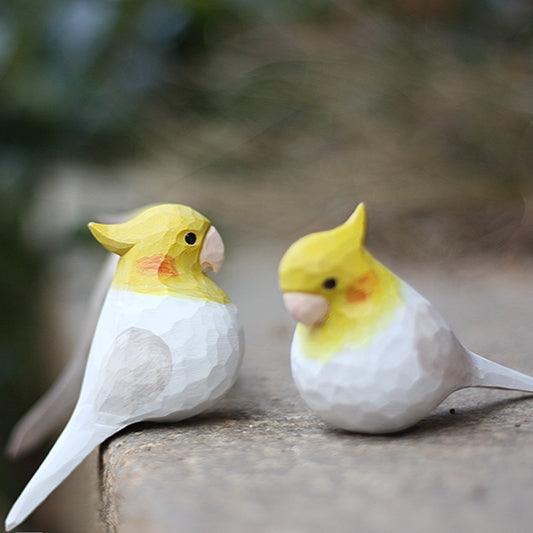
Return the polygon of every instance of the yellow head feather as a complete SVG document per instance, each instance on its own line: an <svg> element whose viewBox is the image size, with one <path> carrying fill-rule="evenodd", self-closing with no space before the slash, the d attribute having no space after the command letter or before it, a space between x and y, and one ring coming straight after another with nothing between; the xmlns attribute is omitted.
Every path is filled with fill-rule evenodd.
<svg viewBox="0 0 533 533"><path fill-rule="evenodd" d="M366 213L365 206L361 203L345 223L331 230L310 234L296 241L287 251L283 257L279 269L280 288L284 292L309 292L323 295L329 300L335 293L323 287L324 280L334 277L339 285L350 282L358 270L364 269L361 254L366 236Z"/></svg>
<svg viewBox="0 0 533 533"><path fill-rule="evenodd" d="M211 225L208 219L190 207L177 204L163 204L147 208L126 222L115 224L90 223L89 228L96 240L109 251L121 256L113 282L114 287L147 294L162 295L186 296L221 302L229 301L224 292L202 272L199 257L204 239Z"/></svg>
<svg viewBox="0 0 533 533"><path fill-rule="evenodd" d="M347 344L360 344L369 341L386 323L401 301L398 278L372 256L365 247L367 220L365 205L360 203L347 221L334 229L308 235L295 242L283 256L279 269L280 288L284 292L302 292L323 296L329 303L329 313L324 323L313 327L298 324L297 331L308 357L326 360Z"/></svg>

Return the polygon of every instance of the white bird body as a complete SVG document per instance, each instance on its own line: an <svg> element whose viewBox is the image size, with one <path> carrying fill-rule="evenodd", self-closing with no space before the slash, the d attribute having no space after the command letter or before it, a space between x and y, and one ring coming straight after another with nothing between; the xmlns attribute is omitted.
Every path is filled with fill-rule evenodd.
<svg viewBox="0 0 533 533"><path fill-rule="evenodd" d="M327 361L319 361L309 358L300 347L298 330L294 337L291 352L291 362L293 378L303 398L311 409L332 425L353 431L376 433L401 430L415 423L437 406L453 391L467 385L470 365L464 349L430 303L407 284L403 284L402 291L404 305L396 309L387 327L367 343L347 345Z"/></svg>
<svg viewBox="0 0 533 533"><path fill-rule="evenodd" d="M111 263L116 269L113 282L107 293L95 330L78 399L72 415L52 449L13 506L6 519L6 530L11 530L22 522L70 473L96 446L128 425L142 421L178 421L197 414L208 408L234 384L244 351L242 330L236 308L222 290L203 274L203 268L219 269L223 259L223 244L219 234L206 218L186 206L167 204L147 209L130 221L117 225L92 225L91 230L107 248L121 256L120 261ZM16 443L24 445L31 443L29 431L37 413L52 410L53 400L38 405L23 425ZM73 378L74 385L66 385L57 391L74 391L77 387Z"/></svg>
<svg viewBox="0 0 533 533"><path fill-rule="evenodd" d="M139 420L181 420L206 409L233 385L242 359L242 335L236 307L232 304L220 303L182 297L144 294L112 288L109 292L102 310L101 320L96 331L80 396L80 403L88 398L92 404L95 398L101 398L103 403L95 402L101 415L118 416L121 422L133 423Z"/></svg>
<svg viewBox="0 0 533 533"><path fill-rule="evenodd" d="M142 420L178 421L202 412L223 395L234 384L243 354L243 337L236 307L232 304L203 301L199 299L149 295L110 288L104 305L91 348L79 400L64 431L13 507L6 521L6 529L10 530L23 520L85 457L97 445L126 426Z"/></svg>

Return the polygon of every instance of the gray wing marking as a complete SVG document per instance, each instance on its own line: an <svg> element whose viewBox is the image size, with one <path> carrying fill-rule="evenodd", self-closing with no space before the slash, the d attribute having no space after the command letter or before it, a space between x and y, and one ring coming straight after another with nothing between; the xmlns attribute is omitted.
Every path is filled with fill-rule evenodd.
<svg viewBox="0 0 533 533"><path fill-rule="evenodd" d="M121 416L127 418L136 418L157 408L157 404L163 401L163 392L170 380L172 372L172 357L170 349L163 339L151 332L141 328L131 327L120 334L116 339L106 360L106 364L102 369L102 385L99 389L96 397L95 406L97 412Z"/></svg>

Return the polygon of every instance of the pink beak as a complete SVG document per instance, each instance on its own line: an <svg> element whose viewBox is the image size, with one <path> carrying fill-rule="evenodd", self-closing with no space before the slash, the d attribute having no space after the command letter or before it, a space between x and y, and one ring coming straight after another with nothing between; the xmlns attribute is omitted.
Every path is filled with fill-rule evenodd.
<svg viewBox="0 0 533 533"><path fill-rule="evenodd" d="M221 269L224 259L224 244L220 235L214 226L211 226L206 235L203 244L200 254L200 264L203 271L207 271L211 270L216 273Z"/></svg>
<svg viewBox="0 0 533 533"><path fill-rule="evenodd" d="M322 323L325 319L329 309L329 305L327 301L323 296L300 292L286 292L283 296L285 306L289 313L296 321L308 326L313 326Z"/></svg>

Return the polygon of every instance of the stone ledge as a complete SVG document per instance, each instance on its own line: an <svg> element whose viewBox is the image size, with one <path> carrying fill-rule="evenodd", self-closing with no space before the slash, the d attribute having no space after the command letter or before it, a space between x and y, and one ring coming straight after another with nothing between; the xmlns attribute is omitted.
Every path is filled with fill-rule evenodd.
<svg viewBox="0 0 533 533"><path fill-rule="evenodd" d="M367 437L330 430L310 413L299 399L290 379L287 353L291 327L281 308L272 277L265 277L262 284L254 283L263 273L260 266L241 277L227 278L226 284L240 306L248 337L247 356L238 384L215 410L180 424L169 425L141 424L121 433L102 448L100 464L102 519L106 532L122 533L183 531L189 533L219 531L235 533L396 532L422 533L529 531L533 520L531 501L531 465L533 461L533 397L515 393L473 389L454 394L435 413L412 430L393 436ZM505 267L489 262L472 270L451 272L438 266L405 268L410 279L450 319L459 337L474 349L490 355L496 360L533 373L533 315L533 272L525 266ZM267 271L274 259L265 258Z"/></svg>

